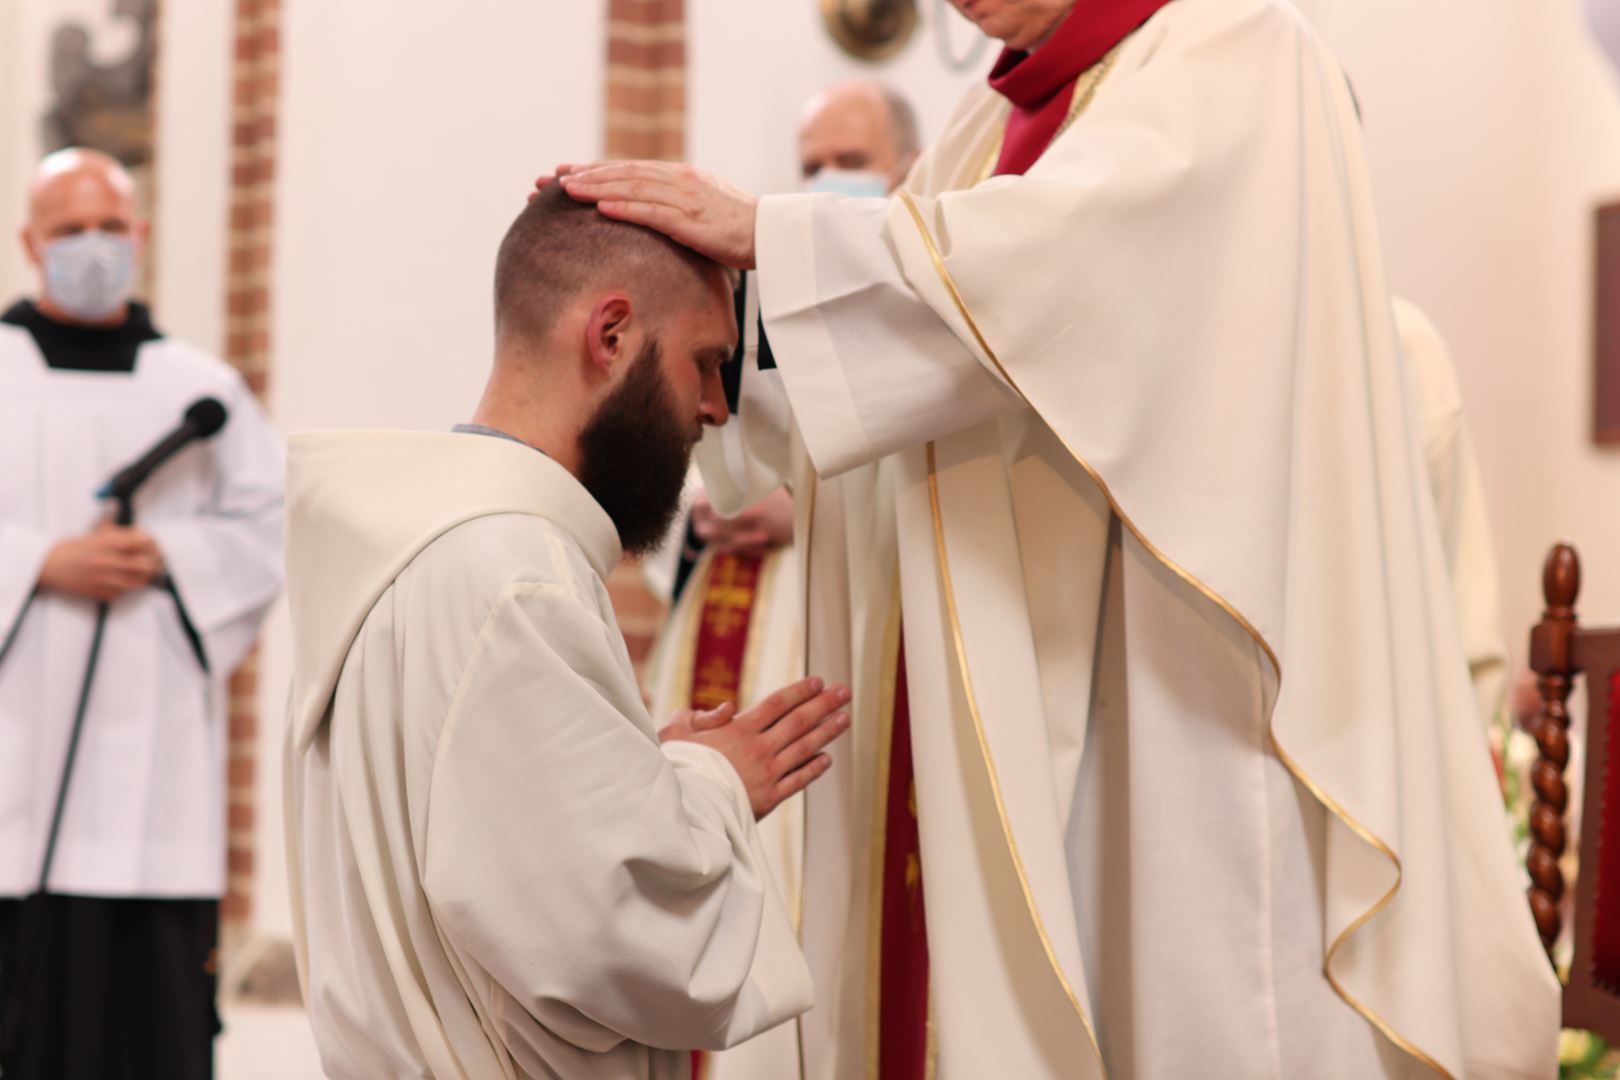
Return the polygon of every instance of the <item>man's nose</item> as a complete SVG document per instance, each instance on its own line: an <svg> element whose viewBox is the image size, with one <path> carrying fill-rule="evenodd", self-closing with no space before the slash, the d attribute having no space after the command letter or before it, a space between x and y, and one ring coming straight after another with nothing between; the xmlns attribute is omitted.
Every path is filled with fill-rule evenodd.
<svg viewBox="0 0 1620 1080"><path fill-rule="evenodd" d="M730 416L723 381L717 372L704 379L703 391L699 407L700 422L705 426L720 427L724 426Z"/></svg>
<svg viewBox="0 0 1620 1080"><path fill-rule="evenodd" d="M719 427L725 426L729 418L729 410L723 395L717 396L705 395L700 405L700 421L704 426Z"/></svg>

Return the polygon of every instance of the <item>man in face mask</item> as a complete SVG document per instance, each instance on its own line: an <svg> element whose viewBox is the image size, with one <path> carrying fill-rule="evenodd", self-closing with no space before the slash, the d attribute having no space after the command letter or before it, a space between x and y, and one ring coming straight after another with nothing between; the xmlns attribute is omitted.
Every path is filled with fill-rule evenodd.
<svg viewBox="0 0 1620 1080"><path fill-rule="evenodd" d="M807 191L870 197L886 197L904 180L920 150L918 122L911 104L893 87L875 80L856 80L835 85L812 98L805 106L798 129L798 145L801 170Z"/></svg>
<svg viewBox="0 0 1620 1080"><path fill-rule="evenodd" d="M794 542L795 502L787 487L782 487L733 517L721 516L700 487L682 531L682 569L676 572L675 605L645 673L655 715L681 708L707 709L732 700L746 708L775 686L801 676L805 670L800 589L801 563ZM838 84L815 95L804 106L797 129L797 149L805 190L833 192L858 197L885 197L904 177L918 153L918 126L913 108L894 88L873 79ZM748 1080L753 1077L793 1075L799 1064L798 1024L782 1025L735 1049L700 1058L694 1065L700 1080ZM792 908L798 909L802 890L803 799L796 796L759 824L776 882ZM751 280L743 290L743 328L757 327L757 292ZM663 568L657 558L648 561L648 578L658 590L655 574ZM757 346L757 331L744 336Z"/></svg>
<svg viewBox="0 0 1620 1080"><path fill-rule="evenodd" d="M135 211L132 180L114 159L93 151L67 150L45 159L34 182L21 240L43 286L36 299L17 301L0 318L0 626L0 1069L6 1077L209 1076L214 1032L214 945L225 871L226 680L251 645L265 611L280 589L284 465L279 443L242 378L219 360L165 336L131 293L147 230ZM117 521L98 490L172 430L200 398L216 398L227 418L218 433L173 455L132 497L133 523Z"/></svg>

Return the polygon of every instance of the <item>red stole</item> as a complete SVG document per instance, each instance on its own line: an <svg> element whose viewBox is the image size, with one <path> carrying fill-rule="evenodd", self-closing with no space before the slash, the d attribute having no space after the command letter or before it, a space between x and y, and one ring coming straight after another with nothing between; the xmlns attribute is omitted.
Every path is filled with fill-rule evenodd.
<svg viewBox="0 0 1620 1080"><path fill-rule="evenodd" d="M764 558L741 554L721 554L712 559L707 573L691 586L702 588L693 656L691 692L687 707L699 711L708 711L738 698ZM692 1077L701 1080L707 1072L706 1055L701 1051L691 1052Z"/></svg>
<svg viewBox="0 0 1620 1080"><path fill-rule="evenodd" d="M995 175L1021 175L1035 163L1057 135L1069 111L1076 81L1171 0L1079 0L1048 40L1033 52L1004 49L989 77L989 85L1013 104Z"/></svg>
<svg viewBox="0 0 1620 1080"><path fill-rule="evenodd" d="M898 655L886 803L881 909L875 916L881 919L878 1019L878 1080L926 1080L928 1054L929 982L929 956L923 900L923 883L904 644L902 639Z"/></svg>
<svg viewBox="0 0 1620 1080"><path fill-rule="evenodd" d="M741 679L764 559L757 556L741 554L720 554L712 560L707 574L696 584L702 587L697 635L693 658L691 698L687 706L696 711L711 710L728 701L735 701L741 689Z"/></svg>

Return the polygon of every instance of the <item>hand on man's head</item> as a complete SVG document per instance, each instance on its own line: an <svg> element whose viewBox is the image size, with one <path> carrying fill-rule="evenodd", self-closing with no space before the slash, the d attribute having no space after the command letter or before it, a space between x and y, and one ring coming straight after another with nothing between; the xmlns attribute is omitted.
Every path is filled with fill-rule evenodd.
<svg viewBox="0 0 1620 1080"><path fill-rule="evenodd" d="M684 164L653 161L630 161L580 165L560 165L553 176L574 200L595 204L603 215L650 228L707 257L735 269L752 269L755 265L754 236L758 199L717 177Z"/></svg>

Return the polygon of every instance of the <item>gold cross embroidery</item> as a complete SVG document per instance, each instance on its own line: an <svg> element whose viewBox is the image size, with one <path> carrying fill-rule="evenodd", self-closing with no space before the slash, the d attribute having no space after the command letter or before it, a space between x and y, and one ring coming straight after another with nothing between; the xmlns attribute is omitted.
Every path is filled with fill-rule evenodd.
<svg viewBox="0 0 1620 1080"><path fill-rule="evenodd" d="M705 594L704 607L705 624L711 633L720 638L731 638L747 624L755 598L757 574L743 570L740 561L735 556L723 556L716 560Z"/></svg>
<svg viewBox="0 0 1620 1080"><path fill-rule="evenodd" d="M694 705L705 709L712 708L734 699L738 685L738 671L722 657L714 657L703 665L697 673L693 695Z"/></svg>

